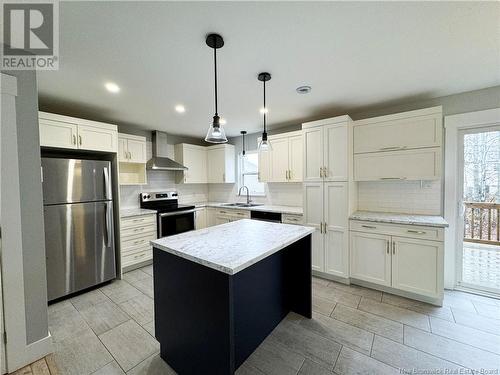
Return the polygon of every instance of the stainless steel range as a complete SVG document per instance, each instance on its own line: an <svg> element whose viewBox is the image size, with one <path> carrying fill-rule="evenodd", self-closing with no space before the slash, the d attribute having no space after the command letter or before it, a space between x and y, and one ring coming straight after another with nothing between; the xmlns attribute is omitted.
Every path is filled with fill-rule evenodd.
<svg viewBox="0 0 500 375"><path fill-rule="evenodd" d="M178 192L173 190L171 191L156 192L140 193L140 204L141 208L152 209L157 211L158 234L158 238L174 235L195 229L195 206L178 204Z"/></svg>

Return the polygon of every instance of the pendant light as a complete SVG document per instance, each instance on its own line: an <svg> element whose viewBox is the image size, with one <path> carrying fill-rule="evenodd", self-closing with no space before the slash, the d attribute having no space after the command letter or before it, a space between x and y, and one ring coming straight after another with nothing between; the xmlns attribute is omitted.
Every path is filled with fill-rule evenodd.
<svg viewBox="0 0 500 375"><path fill-rule="evenodd" d="M240 131L240 132L242 136L242 157L245 157L246 156L245 143L245 136L247 133L247 131Z"/></svg>
<svg viewBox="0 0 500 375"><path fill-rule="evenodd" d="M220 118L218 114L218 108L217 85L217 64L216 51L224 45L224 40L220 35L216 34L209 34L206 39L206 44L214 50L214 67L215 83L214 87L215 95L215 114L212 123L209 128L206 136L204 141L211 143L225 143L228 141L223 128L220 122Z"/></svg>
<svg viewBox="0 0 500 375"><path fill-rule="evenodd" d="M263 92L264 106L262 111L263 115L263 131L261 140L258 146L259 152L267 152L273 150L269 141L268 142L266 127L266 117L267 113L266 100L266 82L271 79L271 75L267 72L263 72L258 75L258 80L263 82Z"/></svg>

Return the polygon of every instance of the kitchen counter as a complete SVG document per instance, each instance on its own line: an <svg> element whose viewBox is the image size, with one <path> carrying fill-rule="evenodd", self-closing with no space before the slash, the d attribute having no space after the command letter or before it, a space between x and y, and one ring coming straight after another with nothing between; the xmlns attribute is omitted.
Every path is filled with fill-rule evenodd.
<svg viewBox="0 0 500 375"><path fill-rule="evenodd" d="M128 208L126 209L120 209L120 217L122 218L136 216L147 215L152 214L156 214L156 211L154 210L139 208Z"/></svg>
<svg viewBox="0 0 500 375"><path fill-rule="evenodd" d="M155 336L160 344L160 356L178 374L207 374L232 375L290 311L309 319L312 315L311 235L315 229L301 226L243 219L225 224L152 241L153 249Z"/></svg>
<svg viewBox="0 0 500 375"><path fill-rule="evenodd" d="M417 225L435 227L448 227L449 224L441 216L429 215L416 215L412 214L390 213L381 212L361 211L357 211L350 216L351 220L365 221L387 223Z"/></svg>
<svg viewBox="0 0 500 375"><path fill-rule="evenodd" d="M314 232L314 228L297 225L282 224L246 219L229 223L159 239L150 242L154 247L225 273L232 275L273 254L294 242Z"/></svg>
<svg viewBox="0 0 500 375"><path fill-rule="evenodd" d="M303 208L296 206L272 205L268 205L264 204L256 206L250 207L227 206L228 202L201 202L199 203L194 203L195 207L211 207L229 209L233 209L253 211L278 212L277 213L288 214L303 215Z"/></svg>

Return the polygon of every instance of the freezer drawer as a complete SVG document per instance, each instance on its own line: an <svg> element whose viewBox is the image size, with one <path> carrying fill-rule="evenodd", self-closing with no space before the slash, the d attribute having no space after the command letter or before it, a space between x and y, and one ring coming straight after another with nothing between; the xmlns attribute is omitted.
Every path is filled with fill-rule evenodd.
<svg viewBox="0 0 500 375"><path fill-rule="evenodd" d="M111 178L111 166L109 161L56 158L52 158L44 157L42 161L43 185L43 197L45 205L95 201L112 199Z"/></svg>
<svg viewBox="0 0 500 375"><path fill-rule="evenodd" d="M116 278L115 255L115 248L113 230L113 213L111 200L103 202L95 202L46 206L44 208L48 296L49 301L98 284Z"/></svg>

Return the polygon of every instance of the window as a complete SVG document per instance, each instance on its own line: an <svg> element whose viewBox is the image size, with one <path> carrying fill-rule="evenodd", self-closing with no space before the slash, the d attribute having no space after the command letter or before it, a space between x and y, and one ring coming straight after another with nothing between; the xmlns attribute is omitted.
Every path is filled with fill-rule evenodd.
<svg viewBox="0 0 500 375"><path fill-rule="evenodd" d="M258 169L259 155L257 150L253 150L251 151L246 151L246 156L244 159L240 153L239 158L239 186L247 186L249 190L249 194L253 196L265 196L265 183L259 182L258 177Z"/></svg>

